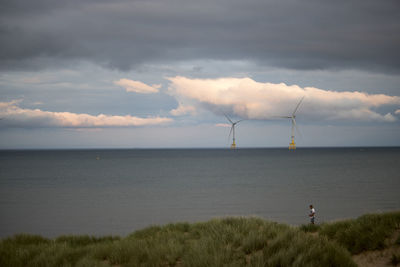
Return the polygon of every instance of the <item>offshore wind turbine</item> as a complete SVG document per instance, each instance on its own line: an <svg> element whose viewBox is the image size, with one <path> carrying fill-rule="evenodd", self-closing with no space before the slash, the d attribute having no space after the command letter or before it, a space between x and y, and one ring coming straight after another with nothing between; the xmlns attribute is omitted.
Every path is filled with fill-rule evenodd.
<svg viewBox="0 0 400 267"><path fill-rule="evenodd" d="M230 147L231 149L235 149L236 148L235 137L235 127L239 122L243 121L243 119L238 121L234 122L225 114L224 114L227 119L231 124L232 125L230 130L229 137L229 139L231 135L233 132L233 137L231 146Z"/></svg>
<svg viewBox="0 0 400 267"><path fill-rule="evenodd" d="M292 116L278 116L281 118L286 118L291 119L292 124L291 131L291 142L289 145L289 150L294 150L296 149L296 145L294 140L295 138L295 127L298 133L300 133L300 132L297 126L295 118L296 118L296 116L295 114L298 109L304 98L304 95L299 102L291 115Z"/></svg>

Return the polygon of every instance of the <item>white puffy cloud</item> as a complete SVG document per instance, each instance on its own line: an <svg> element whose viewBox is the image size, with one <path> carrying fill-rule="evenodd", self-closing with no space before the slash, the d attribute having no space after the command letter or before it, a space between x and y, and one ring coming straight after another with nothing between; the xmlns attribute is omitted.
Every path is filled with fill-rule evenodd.
<svg viewBox="0 0 400 267"><path fill-rule="evenodd" d="M395 114L400 114L400 109L397 109L395 112Z"/></svg>
<svg viewBox="0 0 400 267"><path fill-rule="evenodd" d="M117 81L114 81L114 84L118 85L126 89L127 92L132 92L144 94L157 93L159 92L159 88L161 88L161 84L155 84L150 86L142 82L133 80L125 79L121 79Z"/></svg>
<svg viewBox="0 0 400 267"><path fill-rule="evenodd" d="M8 102L0 102L0 118L2 118L1 123L6 123L7 125L19 127L70 127L74 128L107 127L122 127L137 126L158 125L168 123L172 121L172 118L154 117L142 118L129 115L121 116L100 114L96 116L82 113L80 114L68 112L58 112L44 111L40 109L26 109L18 106L19 100Z"/></svg>
<svg viewBox="0 0 400 267"><path fill-rule="evenodd" d="M179 116L188 114L195 115L196 113L196 108L194 106L179 104L177 108L170 111L170 115L171 114L175 116Z"/></svg>
<svg viewBox="0 0 400 267"><path fill-rule="evenodd" d="M306 96L297 113L308 119L341 120L382 121L390 122L397 119L391 113L381 114L374 110L383 106L400 105L400 97L381 94L371 94L347 91L343 92L332 91L311 87L302 88L296 85L287 85L283 83L278 84L257 82L249 78L194 79L178 76L167 78L170 82L168 92L177 98L179 102L205 108L219 114L226 112L243 118L254 119L268 119L278 116L291 115L301 98Z"/></svg>

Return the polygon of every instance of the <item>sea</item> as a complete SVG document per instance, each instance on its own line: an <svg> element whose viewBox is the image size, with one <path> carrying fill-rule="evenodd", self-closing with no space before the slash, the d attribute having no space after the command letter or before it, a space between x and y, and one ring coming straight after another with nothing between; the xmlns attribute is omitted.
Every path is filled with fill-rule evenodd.
<svg viewBox="0 0 400 267"><path fill-rule="evenodd" d="M20 233L37 234L51 238L63 235L93 235L97 236L112 235L125 236L137 230L153 225L161 225L178 222L198 222L230 216L253 216L290 225L308 224L309 204L314 205L316 212L316 223L355 218L363 214L400 210L400 147L351 148L299 148L295 151L290 151L286 148L248 149L162 149L30 150L0 151L0 239Z"/></svg>

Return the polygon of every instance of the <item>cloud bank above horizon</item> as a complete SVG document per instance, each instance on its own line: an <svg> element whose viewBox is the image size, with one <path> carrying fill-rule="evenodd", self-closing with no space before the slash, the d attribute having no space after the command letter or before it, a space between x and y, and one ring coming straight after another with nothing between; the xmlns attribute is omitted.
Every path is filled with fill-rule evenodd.
<svg viewBox="0 0 400 267"><path fill-rule="evenodd" d="M17 105L22 101L20 99L8 102L0 102L0 126L5 125L13 127L35 128L42 127L53 127L76 128L91 128L114 127L133 127L159 125L167 124L173 121L171 118L155 117L142 118L129 115L121 116L100 114L96 116L82 113L58 112L45 111L38 109L30 109L22 108Z"/></svg>
<svg viewBox="0 0 400 267"><path fill-rule="evenodd" d="M167 78L170 82L168 91L181 105L177 108L183 116L190 106L190 111L205 109L219 115L226 113L243 118L261 120L272 119L276 116L284 116L291 115L298 102L305 95L305 99L298 112L302 114L302 117L311 120L346 121L373 121L392 122L398 119L390 112L382 114L376 110L383 107L393 107L393 114L399 114L396 110L400 104L400 97L381 94L369 94L361 92L352 92L348 91L342 92L332 91L311 87L301 87L297 85L292 85L256 82L250 78L239 78L195 79L179 76Z"/></svg>

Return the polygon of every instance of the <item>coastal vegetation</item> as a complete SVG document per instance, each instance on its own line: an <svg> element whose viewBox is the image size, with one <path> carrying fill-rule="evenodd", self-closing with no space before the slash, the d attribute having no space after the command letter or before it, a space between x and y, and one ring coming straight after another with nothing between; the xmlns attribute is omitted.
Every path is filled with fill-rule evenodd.
<svg viewBox="0 0 400 267"><path fill-rule="evenodd" d="M217 219L198 223L179 223L162 226L152 226L135 232L125 237L61 236L54 239L50 239L35 235L21 234L0 240L0 266L357 266L354 256L371 251L379 251L391 248L391 254L386 263L394 265L400 263L400 212L389 213L364 215L356 219L313 225L306 225L295 227L251 217L233 217Z"/></svg>

